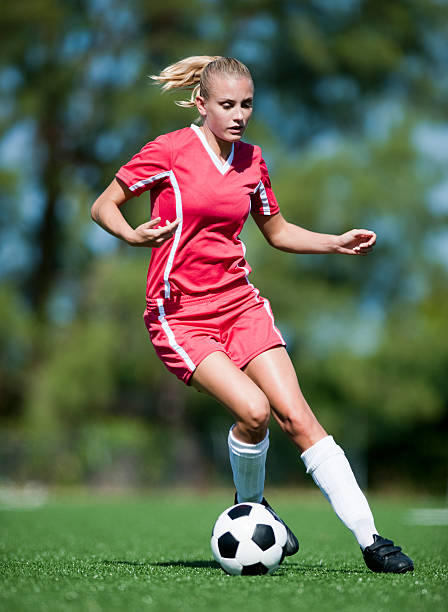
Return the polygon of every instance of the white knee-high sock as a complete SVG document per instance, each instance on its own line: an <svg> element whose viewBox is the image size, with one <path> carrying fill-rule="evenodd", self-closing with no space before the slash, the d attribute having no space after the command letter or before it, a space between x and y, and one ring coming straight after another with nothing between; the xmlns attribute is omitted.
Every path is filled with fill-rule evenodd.
<svg viewBox="0 0 448 612"><path fill-rule="evenodd" d="M269 432L267 432L266 437L260 442L256 444L249 444L236 439L232 431L234 426L229 430L228 441L230 461L232 469L234 482L236 489L238 502L243 502L245 501L258 503L262 500L264 487L265 475L265 466L266 456L269 445Z"/></svg>
<svg viewBox="0 0 448 612"><path fill-rule="evenodd" d="M332 436L327 436L302 453L301 457L306 467L306 471L310 474L324 495L331 504L338 517L353 533L362 549L373 543L373 534L377 533L372 513L365 497L358 485L349 463L341 447L336 444Z"/></svg>

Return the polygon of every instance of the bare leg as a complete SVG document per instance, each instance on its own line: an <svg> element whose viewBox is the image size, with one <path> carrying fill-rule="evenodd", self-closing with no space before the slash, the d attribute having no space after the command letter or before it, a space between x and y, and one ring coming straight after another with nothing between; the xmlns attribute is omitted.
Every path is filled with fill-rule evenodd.
<svg viewBox="0 0 448 612"><path fill-rule="evenodd" d="M282 428L302 452L301 457L314 480L341 520L353 533L363 549L371 544L376 530L373 517L366 499L359 487L343 451L325 431L317 420L302 394L290 359L284 347L275 347L254 358L245 369L246 374L263 390L269 401L274 415Z"/></svg>
<svg viewBox="0 0 448 612"><path fill-rule="evenodd" d="M264 352L253 359L246 367L244 371L266 395L271 406L273 414L282 429L291 439L301 451L306 450L328 434L319 423L305 399L301 391L293 365L285 348L280 346Z"/></svg>
<svg viewBox="0 0 448 612"><path fill-rule="evenodd" d="M358 485L343 451L325 431L319 423L302 394L292 363L284 347L275 347L253 358L242 373L224 353L213 353L200 364L193 376L192 384L201 391L205 391L227 406L236 419L235 432L239 440L254 448L263 443L263 438L266 433L269 419L269 406L280 426L302 452L301 456L307 469L341 520L353 533L364 552L367 565L375 571L402 573L413 569L413 562L388 540L375 540L375 546L380 547L373 562L369 549L377 532L368 503ZM291 544L291 555L298 550ZM386 554L380 559L383 548ZM264 461L263 457L263 480L264 476Z"/></svg>
<svg viewBox="0 0 448 612"><path fill-rule="evenodd" d="M238 501L261 502L263 497L265 474L265 464L269 441L267 429L270 416L270 408L269 403L265 395L253 381L237 367L233 363L223 352L215 352L202 361L193 375L192 384L201 391L205 391L224 404L235 418L236 423L230 430L228 438L229 454Z"/></svg>
<svg viewBox="0 0 448 612"><path fill-rule="evenodd" d="M264 392L221 351L217 351L206 357L199 365L192 376L191 383L197 389L207 393L226 406L235 419L236 423L233 431L236 438L247 443L256 444L265 438L270 416L270 409L269 402Z"/></svg>

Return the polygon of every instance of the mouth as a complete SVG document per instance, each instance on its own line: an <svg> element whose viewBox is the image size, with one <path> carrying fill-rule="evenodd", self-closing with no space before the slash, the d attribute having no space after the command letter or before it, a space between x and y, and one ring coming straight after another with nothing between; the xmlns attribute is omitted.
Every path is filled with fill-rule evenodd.
<svg viewBox="0 0 448 612"><path fill-rule="evenodd" d="M244 131L244 127L242 126L233 126L227 129L234 134L239 134L243 132Z"/></svg>

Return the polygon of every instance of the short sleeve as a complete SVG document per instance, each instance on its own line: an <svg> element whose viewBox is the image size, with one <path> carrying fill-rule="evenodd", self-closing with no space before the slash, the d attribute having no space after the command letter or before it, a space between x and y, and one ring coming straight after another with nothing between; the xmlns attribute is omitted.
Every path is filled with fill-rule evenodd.
<svg viewBox="0 0 448 612"><path fill-rule="evenodd" d="M254 192L251 196L251 212L263 215L273 215L279 212L279 207L276 198L272 189L268 170L264 160L261 156L260 161L260 180Z"/></svg>
<svg viewBox="0 0 448 612"><path fill-rule="evenodd" d="M131 191L138 195L151 188L169 176L170 172L171 160L170 148L167 135L162 135L147 144L128 162L119 169L115 176L123 181Z"/></svg>

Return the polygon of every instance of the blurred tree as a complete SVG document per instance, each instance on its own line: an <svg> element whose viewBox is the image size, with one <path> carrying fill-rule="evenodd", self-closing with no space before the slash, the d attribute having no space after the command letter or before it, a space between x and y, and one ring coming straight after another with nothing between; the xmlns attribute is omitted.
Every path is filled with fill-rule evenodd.
<svg viewBox="0 0 448 612"><path fill-rule="evenodd" d="M150 349L139 314L143 308L145 265L141 254L115 241L89 221L89 205L112 178L116 169L150 138L188 123L191 116L149 85L147 75L184 56L203 53L235 55L250 65L257 85L256 114L248 134L249 141L265 143L276 190L285 216L307 227L338 233L353 224L372 226L381 236L377 254L369 259L297 257L273 252L248 228L249 261L255 264L254 280L272 300L308 393L330 428L342 435L354 418L362 430L351 436L378 450L390 435L408 435L429 424L415 454L419 456L430 439L432 452L440 459L443 447L430 425L445 423L441 415L447 404L444 378L446 323L439 310L445 296L446 270L443 245L447 208L430 207L429 195L441 179L441 167L430 154L420 155L414 141L419 126L444 116L447 79L444 68L448 55L447 4L435 1L314 0L310 2L259 0L202 0L157 2L105 0L18 0L3 7L0 19L0 187L0 274L5 282L0 295L0 401L4 420L22 419L28 432L35 432L37 450L52 436L70 441L70 432L77 431L76 442L91 447L95 434L123 449L130 441L113 423L110 435L96 423L118 415L146 419L153 441L163 424L173 445L182 447L190 472L200 453L199 442L188 423L193 423L203 449L221 461L217 430L227 418L198 395L188 394L173 380L169 388ZM91 462L73 461L73 445L62 461L75 480L93 468ZM147 197L128 204L125 212L134 223L149 216ZM384 424L379 435L367 425L370 412ZM181 431L165 418L174 405ZM89 422L96 434L82 433L79 424ZM392 133L389 129L394 117L404 120ZM363 406L364 420L354 415ZM204 465L195 479L204 478Z"/></svg>
<svg viewBox="0 0 448 612"><path fill-rule="evenodd" d="M135 150L142 131L145 139L171 128L180 120L180 113L149 90L142 77L152 69L159 69L171 61L193 53L235 53L252 66L258 87L261 117L268 118L274 130L281 124L281 137L295 143L326 127L354 127L363 114L370 95L397 92L433 109L440 105L442 66L446 3L402 0L392 3L378 0L300 2L255 0L243 2L193 0L187 4L178 0L150 3L134 0L124 4L111 0L80 0L61 3L54 0L30 0L11 3L1 12L0 29L2 44L0 67L4 101L0 129L6 140L26 129L34 155L25 160L13 159L20 183L19 198L32 189L40 211L31 223L21 214L33 255L26 260L25 287L34 309L44 320L58 280L71 274L88 264L89 253L82 241L84 210L79 211L79 196L86 196L85 185L97 193L126 155Z"/></svg>
<svg viewBox="0 0 448 612"><path fill-rule="evenodd" d="M27 229L26 236L33 248L34 257L28 258L23 276L25 290L36 313L44 321L48 316L48 304L58 280L74 274L74 279L89 262L89 251L83 241L86 217L85 199L98 192L113 175L130 139L134 148L142 130L147 138L170 124L170 114L162 100L151 104L151 92L144 77L155 64L155 60L166 62L169 53L189 54L197 47L195 13L202 3L194 0L187 5L181 2L153 3L133 1L126 5L110 0L80 0L61 3L55 0L28 0L11 4L2 11L0 26L2 49L0 68L3 85L4 108L0 129L6 143L24 131L34 155L27 152L26 160L12 158L18 182L18 195L23 197L27 190L36 190L40 212L33 211L33 224L29 226L26 219L20 219Z"/></svg>
<svg viewBox="0 0 448 612"><path fill-rule="evenodd" d="M212 20L214 30L231 52L251 66L257 86L257 105L269 125L291 148L300 146L316 133L326 129L356 131L364 120L370 103L377 96L395 97L433 113L437 108L442 113L447 84L444 67L448 52L448 3L434 0L398 0L394 2L382 0L312 0L307 2L283 0L219 0L213 4L220 6Z"/></svg>
<svg viewBox="0 0 448 612"><path fill-rule="evenodd" d="M444 176L444 164L428 157L418 146L419 120L413 119L391 125L388 135L335 142L331 153L311 149L296 160L282 159L273 184L284 215L293 222L325 232L340 233L352 226L372 228L378 232L378 242L373 255L364 259L328 256L294 256L279 253L259 244L256 228L249 226L247 237L249 261L253 250L256 267L253 282L269 296L279 325L288 341L289 348L307 396L326 426L355 454L359 472L366 477L366 451L387 444L397 449L402 441L411 446L413 455L431 456L435 482L446 482L447 449L441 440L428 447L429 424L437 425L441 434L446 430L448 396L444 373L448 365L447 320L442 313L448 297L448 259L439 237L448 237L448 197L442 209L431 204L431 191ZM396 466L388 465L389 473L407 473L410 482L415 474L398 458ZM429 476L418 470L428 484ZM402 454L409 460L409 452Z"/></svg>
<svg viewBox="0 0 448 612"><path fill-rule="evenodd" d="M120 163L142 144L141 133L147 139L168 128L180 110L150 89L147 75L167 62L170 53L189 54L202 51L197 41L195 14L202 4L194 0L186 6L183 2L150 3L136 1L125 4L109 0L83 0L60 3L55 0L20 1L5 8L0 18L1 53L0 58L1 113L0 118L1 157L5 167L0 180L8 189L2 197L4 205L0 219L0 240L3 265L0 271L7 283L18 312L32 321L33 341L28 350L20 353L22 371L38 372L43 375L28 386L18 384L18 374L0 381L0 396L9 415L20 415L24 405L27 418L42 429L58 423L61 416L53 408L59 405L65 409L63 421L67 425L86 416L92 409L100 414L115 388L110 381L116 371L127 389L131 384L135 363L128 362L119 369L109 368L118 339L126 344L126 338L91 316L71 325L90 305L96 314L98 310L84 299L84 275L96 273L91 269L93 257L116 250L118 241L110 239L90 221L89 206L110 180ZM12 327L5 330L5 361L16 336ZM103 369L95 378L89 377L90 359ZM121 244L122 258L131 251ZM142 201L139 214L149 214ZM120 270L116 269L115 283L118 288ZM58 343L63 357L56 351L53 342ZM143 284L140 290L142 310L144 295ZM69 407L62 399L72 398ZM129 288L131 274L125 278Z"/></svg>

